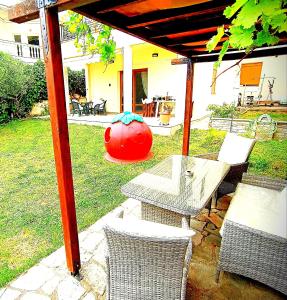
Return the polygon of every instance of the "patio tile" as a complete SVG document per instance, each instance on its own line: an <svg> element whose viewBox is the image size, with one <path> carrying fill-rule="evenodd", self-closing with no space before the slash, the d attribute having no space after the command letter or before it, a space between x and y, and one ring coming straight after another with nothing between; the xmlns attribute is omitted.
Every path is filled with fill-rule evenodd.
<svg viewBox="0 0 287 300"><path fill-rule="evenodd" d="M106 268L106 264L107 246L105 239L98 247L93 254L92 259L94 261L95 261L103 267Z"/></svg>
<svg viewBox="0 0 287 300"><path fill-rule="evenodd" d="M57 287L59 283L62 279L60 276L56 275L48 281L42 286L41 290L46 294L50 296L54 292Z"/></svg>
<svg viewBox="0 0 287 300"><path fill-rule="evenodd" d="M192 243L194 247L195 247L200 245L204 236L199 232L197 232L192 238Z"/></svg>
<svg viewBox="0 0 287 300"><path fill-rule="evenodd" d="M25 290L36 290L40 288L46 282L54 276L55 276L55 273L50 270L49 268L42 266L39 265L32 268L26 273L18 278L13 282L11 283L11 287L12 287Z"/></svg>
<svg viewBox="0 0 287 300"><path fill-rule="evenodd" d="M204 227L206 226L207 222L200 221L196 219L192 218L190 221L190 227L193 229L200 231L200 232L203 231Z"/></svg>
<svg viewBox="0 0 287 300"><path fill-rule="evenodd" d="M89 263L87 266L82 269L82 274L84 277L84 281L98 294L102 296L104 293L106 289L106 285L107 275L103 267L96 263Z"/></svg>
<svg viewBox="0 0 287 300"><path fill-rule="evenodd" d="M20 300L50 300L51 298L47 296L39 294L40 293L31 292L29 292L27 293L22 296L21 296Z"/></svg>
<svg viewBox="0 0 287 300"><path fill-rule="evenodd" d="M218 201L216 209L217 208L219 210L227 210L230 204L231 198L232 200L231 196L226 195L226 196L221 197Z"/></svg>
<svg viewBox="0 0 287 300"><path fill-rule="evenodd" d="M58 267L66 263L66 259L64 247L62 247L60 248L51 254L47 257L42 260L41 260L40 264L44 265L51 268L52 267Z"/></svg>
<svg viewBox="0 0 287 300"><path fill-rule="evenodd" d="M86 296L85 295L83 299L82 297L82 300L97 300L95 296L91 291L90 294L89 292Z"/></svg>
<svg viewBox="0 0 287 300"><path fill-rule="evenodd" d="M5 288L7 289L2 289L0 293L0 299L3 300L13 300L18 298L21 293L22 292L9 288ZM1 293L2 291L2 295Z"/></svg>
<svg viewBox="0 0 287 300"><path fill-rule="evenodd" d="M216 213L210 213L210 216L206 215L208 216L206 218L212 222L217 228L220 228L222 224L223 220L223 219L219 217Z"/></svg>
<svg viewBox="0 0 287 300"><path fill-rule="evenodd" d="M81 296L83 296L86 291L81 285L79 281L77 281L74 277L70 276L71 277L67 277L65 280L61 281L57 288L57 294L58 300L79 300Z"/></svg>
<svg viewBox="0 0 287 300"><path fill-rule="evenodd" d="M89 252L93 252L96 248L101 242L104 238L104 235L99 233L89 233L86 237L82 242L80 246L81 246L82 249Z"/></svg>

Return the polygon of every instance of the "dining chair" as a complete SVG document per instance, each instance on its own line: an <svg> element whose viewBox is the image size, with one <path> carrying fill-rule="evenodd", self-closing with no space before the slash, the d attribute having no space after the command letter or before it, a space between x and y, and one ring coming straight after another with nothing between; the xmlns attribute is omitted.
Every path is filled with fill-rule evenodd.
<svg viewBox="0 0 287 300"><path fill-rule="evenodd" d="M99 114L101 113L106 114L106 104L107 100L103 100L102 103L97 103L94 107L94 116L95 114Z"/></svg>
<svg viewBox="0 0 287 300"><path fill-rule="evenodd" d="M195 233L188 229L188 225L183 219L183 228L179 228L161 224L140 220L115 218L109 221L104 227L108 248L107 264L108 274L107 295L106 299L111 300L181 300L185 299L186 289L187 277L192 251L192 245L191 238Z"/></svg>

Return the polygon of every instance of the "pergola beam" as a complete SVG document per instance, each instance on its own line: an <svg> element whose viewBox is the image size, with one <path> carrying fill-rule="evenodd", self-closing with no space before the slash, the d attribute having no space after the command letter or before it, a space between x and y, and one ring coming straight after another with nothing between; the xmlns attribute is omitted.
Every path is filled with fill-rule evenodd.
<svg viewBox="0 0 287 300"><path fill-rule="evenodd" d="M22 23L33 20L39 18L39 10L37 6L36 0L25 0L11 7L8 12L8 17L10 21L18 23ZM85 5L96 2L94 1L96 0L57 0L56 4L51 4L50 7L57 7L58 11L62 11L70 9L72 9L79 6L80 5Z"/></svg>

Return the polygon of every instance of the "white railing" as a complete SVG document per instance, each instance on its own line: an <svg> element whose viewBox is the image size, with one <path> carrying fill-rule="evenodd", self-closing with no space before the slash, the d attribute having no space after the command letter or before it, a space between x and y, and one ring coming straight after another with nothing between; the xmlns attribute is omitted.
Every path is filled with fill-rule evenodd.
<svg viewBox="0 0 287 300"><path fill-rule="evenodd" d="M39 59L43 59L42 49L40 46L28 44L14 42L0 39L0 51L2 51L8 53L14 57L22 60L28 62L34 62Z"/></svg>

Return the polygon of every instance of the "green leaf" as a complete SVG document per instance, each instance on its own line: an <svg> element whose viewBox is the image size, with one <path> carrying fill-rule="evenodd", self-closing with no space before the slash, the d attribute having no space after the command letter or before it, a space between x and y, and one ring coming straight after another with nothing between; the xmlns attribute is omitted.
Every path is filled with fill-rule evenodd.
<svg viewBox="0 0 287 300"><path fill-rule="evenodd" d="M206 47L210 53L215 47L216 47L219 41L220 41L224 34L224 26L220 27L218 27L217 30L217 34L212 37L208 42L206 46Z"/></svg>
<svg viewBox="0 0 287 300"><path fill-rule="evenodd" d="M113 118L112 123L115 123L120 121L124 124L127 125L131 123L133 121L144 122L143 118L139 115L129 112L125 111L127 112L122 113L117 115Z"/></svg>
<svg viewBox="0 0 287 300"><path fill-rule="evenodd" d="M219 55L218 60L215 64L215 68L218 68L220 65L224 56L228 50L230 42L229 44L229 40L226 40L222 45L221 51L220 51Z"/></svg>
<svg viewBox="0 0 287 300"><path fill-rule="evenodd" d="M250 47L253 43L253 39L255 28L255 26L250 27L252 28L246 29L242 26L231 26L230 28L230 32L231 34L229 38L230 44L232 48L242 49L245 48Z"/></svg>
<svg viewBox="0 0 287 300"><path fill-rule="evenodd" d="M236 2L231 6L226 7L226 9L225 9L223 14L228 18L231 18L245 3L249 0L236 0Z"/></svg>
<svg viewBox="0 0 287 300"><path fill-rule="evenodd" d="M238 26L242 26L245 28L249 28L253 26L258 19L262 12L261 9L260 5L255 3L255 1L248 1L242 8L235 19L232 22L233 25Z"/></svg>
<svg viewBox="0 0 287 300"><path fill-rule="evenodd" d="M280 13L270 18L270 24L273 30L278 30L279 33L284 32L284 31L287 32L287 18L286 14L282 13Z"/></svg>
<svg viewBox="0 0 287 300"><path fill-rule="evenodd" d="M271 16L275 14L277 10L281 9L282 0L271 0L273 1L267 0L260 0L260 2L259 4L261 8L262 13L267 16Z"/></svg>
<svg viewBox="0 0 287 300"><path fill-rule="evenodd" d="M273 36L269 31L265 31L263 30L257 33L257 37L254 42L254 44L257 48L258 47L265 45L265 44L268 45L268 46L277 44L279 42L279 38L275 36Z"/></svg>

